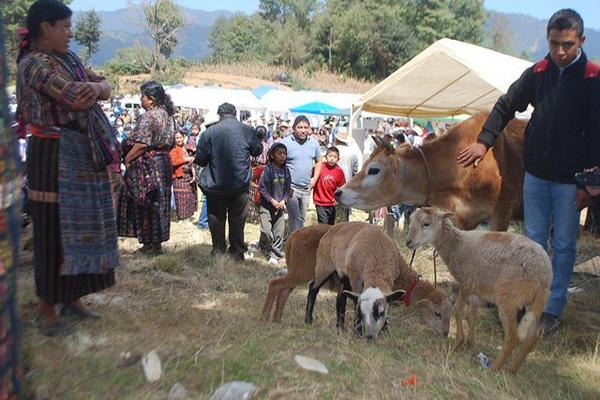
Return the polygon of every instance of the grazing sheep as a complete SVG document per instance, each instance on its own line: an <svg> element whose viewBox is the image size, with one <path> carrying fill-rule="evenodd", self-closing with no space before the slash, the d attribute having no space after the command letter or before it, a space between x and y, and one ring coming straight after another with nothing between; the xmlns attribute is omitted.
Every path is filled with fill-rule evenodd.
<svg viewBox="0 0 600 400"><path fill-rule="evenodd" d="M506 370L513 373L518 370L539 338L539 320L549 295L552 276L551 261L542 247L524 236L502 232L476 231L463 231L455 227L449 218L453 214L434 208L420 208L411 216L409 230L406 240L406 245L413 249L426 244L432 244L445 262L450 272L459 285L459 292L454 311L457 328L457 339L453 351L463 345L464 339L462 324L462 314L465 301L473 296L477 301L470 301L468 321L469 330L466 344L472 345L474 341L475 322L479 300L496 304L505 334L502 350L492 365L492 369L499 370L506 364L511 354L521 341L522 347Z"/></svg>
<svg viewBox="0 0 600 400"><path fill-rule="evenodd" d="M288 239L286 246L286 262L288 271L285 276L272 279L269 283L267 294L260 318L263 322L269 320L274 301L276 305L272 318L272 322L280 322L285 304L290 293L296 286L310 282L315 276L316 254L320 240L331 227L330 225L313 225L293 232ZM399 274L394 283L393 290L406 289L407 292L403 300L406 307L413 306L427 324L437 333L444 336L448 335L452 306L446 295L437 289L428 281L419 279L417 273L409 267L403 258L399 255ZM337 291L342 290L338 277L334 276L328 283L328 288ZM361 223L353 223L353 229L361 228Z"/></svg>
<svg viewBox="0 0 600 400"><path fill-rule="evenodd" d="M338 327L344 327L346 297L350 297L357 305L355 315L355 332L360 333L363 329L367 339L375 339L383 328L387 318L388 303L401 300L406 291L402 290L392 291L393 284L399 273L399 254L393 241L378 227L360 222L352 222L333 226L322 238L317 249L315 273L315 278L309 285L305 323L312 323L314 303L319 290L327 281L336 276L341 280L343 290L338 293L336 304Z"/></svg>

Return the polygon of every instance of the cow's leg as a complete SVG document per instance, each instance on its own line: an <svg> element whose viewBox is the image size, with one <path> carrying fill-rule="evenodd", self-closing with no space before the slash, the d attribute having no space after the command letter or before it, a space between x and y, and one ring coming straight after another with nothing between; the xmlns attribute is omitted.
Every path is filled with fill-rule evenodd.
<svg viewBox="0 0 600 400"><path fill-rule="evenodd" d="M492 213L490 227L490 231L507 231L512 215L513 211L513 194L506 193L506 191L500 193Z"/></svg>

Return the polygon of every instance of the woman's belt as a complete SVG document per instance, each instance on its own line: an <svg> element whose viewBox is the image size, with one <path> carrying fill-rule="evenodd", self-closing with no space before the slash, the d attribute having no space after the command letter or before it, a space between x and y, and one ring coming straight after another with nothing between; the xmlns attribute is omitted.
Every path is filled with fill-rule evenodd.
<svg viewBox="0 0 600 400"><path fill-rule="evenodd" d="M42 126L30 124L26 124L26 132L36 137L46 139L59 139L61 136L59 127L53 126L48 127L46 126Z"/></svg>

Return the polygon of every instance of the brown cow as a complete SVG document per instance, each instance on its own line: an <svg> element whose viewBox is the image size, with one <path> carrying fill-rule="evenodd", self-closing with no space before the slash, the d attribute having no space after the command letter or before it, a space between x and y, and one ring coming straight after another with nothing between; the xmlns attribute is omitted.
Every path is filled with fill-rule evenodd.
<svg viewBox="0 0 600 400"><path fill-rule="evenodd" d="M480 113L456 125L445 135L422 145L422 153L407 143L394 150L380 142L377 149L365 163L361 171L336 193L337 202L345 206L368 210L400 203L437 206L454 212L463 229L473 229L483 221L491 220L490 230L506 230L511 218L522 218L523 208L522 194L524 177L523 154L523 142L526 120L512 120L498 138L492 150L484 157L476 168L471 167L465 168L457 164L456 158L459 151L476 141L488 113ZM431 182L428 178L427 167L430 171Z"/></svg>

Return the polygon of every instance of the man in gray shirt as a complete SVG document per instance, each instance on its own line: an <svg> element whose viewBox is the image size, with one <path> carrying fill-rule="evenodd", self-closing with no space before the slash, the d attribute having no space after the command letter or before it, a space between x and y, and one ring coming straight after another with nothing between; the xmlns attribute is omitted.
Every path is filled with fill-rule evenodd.
<svg viewBox="0 0 600 400"><path fill-rule="evenodd" d="M290 228L290 232L303 227L307 210L311 195L311 189L315 186L321 170L322 165L320 162L321 153L319 144L314 138L309 136L310 130L310 122L306 116L300 115L294 120L293 127L293 134L286 137L281 141L287 148L287 166L290 170L293 190L293 195L288 201L286 206L288 212Z"/></svg>

